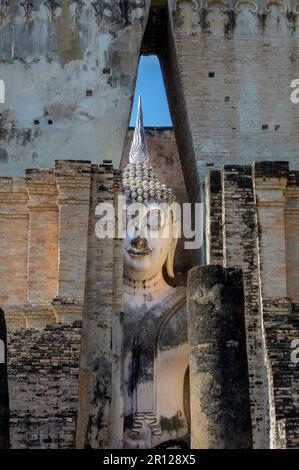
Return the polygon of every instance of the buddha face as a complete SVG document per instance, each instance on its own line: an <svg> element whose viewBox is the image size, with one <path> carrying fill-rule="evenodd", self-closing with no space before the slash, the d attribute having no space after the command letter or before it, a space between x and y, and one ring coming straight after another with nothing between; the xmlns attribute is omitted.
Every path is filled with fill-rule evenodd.
<svg viewBox="0 0 299 470"><path fill-rule="evenodd" d="M124 276L137 281L150 279L162 271L163 266L168 258L171 254L174 242L172 234L172 215L168 205L156 203L139 206L142 206L136 217L131 217L134 211L130 211L129 216L127 213L126 222L127 228L123 246L124 248Z"/></svg>

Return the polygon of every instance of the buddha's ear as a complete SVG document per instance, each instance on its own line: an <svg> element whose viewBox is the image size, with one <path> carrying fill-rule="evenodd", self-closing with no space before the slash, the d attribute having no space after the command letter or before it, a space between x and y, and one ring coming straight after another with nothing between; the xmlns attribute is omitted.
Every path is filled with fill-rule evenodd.
<svg viewBox="0 0 299 470"><path fill-rule="evenodd" d="M175 228L176 221L172 210L170 210L169 231L170 245L166 261L166 267L167 273L170 278L174 278L174 257L178 240L176 235L176 226Z"/></svg>

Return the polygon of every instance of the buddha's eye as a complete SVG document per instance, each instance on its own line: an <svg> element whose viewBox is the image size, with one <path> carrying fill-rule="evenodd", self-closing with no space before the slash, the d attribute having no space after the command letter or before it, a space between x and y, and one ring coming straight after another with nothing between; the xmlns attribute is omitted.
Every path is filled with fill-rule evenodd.
<svg viewBox="0 0 299 470"><path fill-rule="evenodd" d="M163 228L164 222L164 218L162 213L161 210L157 209L153 209L155 210L151 210L147 215L147 225L148 229L153 230L160 230Z"/></svg>

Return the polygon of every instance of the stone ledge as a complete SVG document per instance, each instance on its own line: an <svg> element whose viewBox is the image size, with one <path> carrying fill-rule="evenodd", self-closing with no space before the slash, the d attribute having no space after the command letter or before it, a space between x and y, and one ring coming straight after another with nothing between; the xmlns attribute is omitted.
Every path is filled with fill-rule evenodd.
<svg viewBox="0 0 299 470"><path fill-rule="evenodd" d="M59 323L71 323L79 321L82 321L83 311L83 299L71 299L56 297L52 302L52 306L55 314L56 322Z"/></svg>
<svg viewBox="0 0 299 470"><path fill-rule="evenodd" d="M289 162L281 161L255 161L253 164L253 174L254 178L264 178L262 177L271 178L275 178L288 177L289 173Z"/></svg>

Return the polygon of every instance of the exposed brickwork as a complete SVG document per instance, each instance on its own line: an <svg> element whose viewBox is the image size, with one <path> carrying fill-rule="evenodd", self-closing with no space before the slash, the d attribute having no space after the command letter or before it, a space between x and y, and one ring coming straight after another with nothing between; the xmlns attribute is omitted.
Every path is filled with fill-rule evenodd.
<svg viewBox="0 0 299 470"><path fill-rule="evenodd" d="M298 285L298 278L290 278L292 270L288 270L288 261L286 245L289 224L288 209L286 208L289 177L288 164L281 162L256 162L253 166L254 184L259 233L258 237L261 307L263 322L262 329L267 377L267 390L269 406L270 434L270 446L274 448L290 446L295 447L299 437L294 428L294 421L288 419L298 417L299 410L298 401L299 381L298 366L291 361L291 341L299 337L299 326L297 320L293 320L293 310L296 315L296 307L290 302L297 300L287 297L292 291L287 289L287 277L289 276L289 285ZM291 186L294 190L294 176L290 175ZM289 248L294 252L296 245Z"/></svg>
<svg viewBox="0 0 299 470"><path fill-rule="evenodd" d="M28 303L41 303L50 301L56 296L57 290L58 248L58 216L57 191L53 171L45 170L27 170L25 181L29 196L28 208L30 216L29 227L27 278L27 299Z"/></svg>
<svg viewBox="0 0 299 470"><path fill-rule="evenodd" d="M223 210L222 220L223 228L223 261L225 267L232 267L236 266L242 268L245 297L245 315L247 338L247 348L249 372L250 396L254 446L260 448L266 445L266 434L264 415L263 358L261 330L261 321L259 303L259 285L257 265L257 233L256 216L251 167L247 166L225 166L222 171L222 194L223 200L222 204Z"/></svg>
<svg viewBox="0 0 299 470"><path fill-rule="evenodd" d="M206 192L205 196L206 206L206 250L207 264L223 265L223 241L222 218L222 195L221 172L219 171L212 170L207 177L206 184Z"/></svg>
<svg viewBox="0 0 299 470"><path fill-rule="evenodd" d="M100 239L96 236L95 227L98 218L95 213L96 205L104 202L114 204L116 196L121 192L120 175L116 175L116 181L112 165L101 165L100 167L92 166L91 181L91 196L90 213L88 229L88 249L85 298L83 320L82 349L80 367L80 397L77 434L77 447L82 448L102 448L109 447L112 439L110 415L112 409L112 384L113 380L112 353L115 346L112 342L112 323L115 315L119 315L122 308L121 296L122 276L122 255L118 239ZM116 420L120 420L122 415L118 415Z"/></svg>
<svg viewBox="0 0 299 470"><path fill-rule="evenodd" d="M70 161L55 161L55 176L58 192L59 220L59 261L58 284L58 290L57 294L58 298L74 299L78 297L83 303L86 271L87 245L87 237L89 214L90 182L90 178L91 166L90 162Z"/></svg>
<svg viewBox="0 0 299 470"><path fill-rule="evenodd" d="M244 274L245 312L253 435L255 447L298 447L298 430L296 426L299 408L298 397L299 380L297 364L291 362L291 341L299 337L299 326L296 318L298 310L297 304L298 281L296 261L297 257L297 240L298 172L289 172L288 162L255 162L252 169L248 166L225 166L222 171L221 186L217 185L217 196L222 193L222 204L212 205L215 175L219 178L218 172L211 172L206 182L207 225L215 220L219 223L221 212L222 224L223 246L222 262L227 266L241 266ZM211 260L220 253L216 238L216 250L211 235L207 247L207 258Z"/></svg>
<svg viewBox="0 0 299 470"><path fill-rule="evenodd" d="M28 195L24 179L20 178L0 178L0 243L1 247L0 258L0 275L1 281L0 304L2 308L7 305L23 305L27 300L27 275L28 241L29 216L28 207Z"/></svg>
<svg viewBox="0 0 299 470"><path fill-rule="evenodd" d="M298 400L299 392L299 373L298 364L292 362L291 357L292 350L291 346L292 340L298 340L299 336L299 326L298 319L294 320L287 314L282 315L277 302L273 302L272 309L268 302L267 309L270 313L264 313L264 327L266 354L266 359L268 382L268 393L270 404L270 425L271 423L270 443L272 448L276 448L299 447L299 404ZM280 442L282 434L284 437L283 442Z"/></svg>
<svg viewBox="0 0 299 470"><path fill-rule="evenodd" d="M85 363L94 370L102 370L95 378L106 383L106 387L99 396L92 396L96 403L93 409L88 408L88 430L85 444L107 446L110 440L119 445L122 439L121 374L121 344L117 335L112 339L112 323L118 329L122 313L122 239L99 240L95 234L97 218L95 210L99 202L110 202L117 208L117 196L122 191L120 171L113 170L112 165L91 166L90 162L56 161L55 170L29 170L25 180L1 179L3 203L1 207L3 218L0 233L7 250L3 255L3 269L1 275L4 282L13 281L7 269L25 267L15 278L20 285L13 286L16 294L20 291L25 294L18 299L19 305L10 304L4 305L9 327L8 344L9 353L8 362L11 420L11 442L13 448L70 448L75 446L75 435L79 402L79 368L81 356L81 371ZM81 325L84 298L85 298L84 333L81 345ZM19 231L8 236L9 220L15 221L13 229ZM2 301L6 299L12 287L1 291ZM84 394L89 394L83 378L81 389ZM97 410L102 411L101 427ZM22 256L23 265L19 265L19 252ZM21 250L27 244L26 256ZM113 418L113 431L109 430ZM112 366L112 350L114 355Z"/></svg>
<svg viewBox="0 0 299 470"><path fill-rule="evenodd" d="M290 97L292 80L298 76L298 59L295 53L299 35L298 19L295 19L296 27L290 26L288 16L270 2L258 3L266 7L266 15L253 14L250 3L243 3L236 8L234 2L225 2L227 8L214 1L210 2L208 10L198 2L198 8L194 7L196 2L179 2L168 0L169 8L168 26L169 30L168 51L161 55L165 72L168 97L170 104L186 181L191 190L190 199L195 196L198 185L198 176L203 180L209 170L209 166L219 169L226 164L250 164L255 160L276 160L279 155L282 160L289 160L292 168L298 168L298 151L297 134L299 115L299 107L291 104ZM197 174L193 172L196 164ZM264 24L260 23L263 16Z"/></svg>
<svg viewBox="0 0 299 470"><path fill-rule="evenodd" d="M41 330L33 329L21 330L8 334L8 363L10 406L11 448L72 448L75 444L75 430L78 402L78 377L81 340L81 322L73 324L57 324L48 326Z"/></svg>

